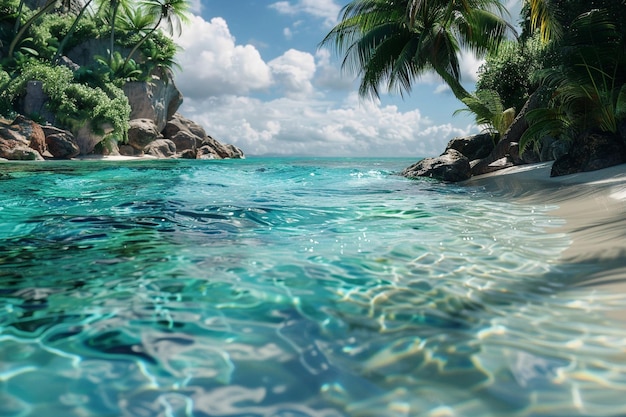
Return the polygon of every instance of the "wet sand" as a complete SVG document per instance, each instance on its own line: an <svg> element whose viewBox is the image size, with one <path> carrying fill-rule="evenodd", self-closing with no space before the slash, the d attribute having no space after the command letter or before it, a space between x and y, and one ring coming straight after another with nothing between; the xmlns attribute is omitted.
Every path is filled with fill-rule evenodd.
<svg viewBox="0 0 626 417"><path fill-rule="evenodd" d="M626 294L626 164L595 171L550 178L551 163L537 164L510 168L490 174L474 177L464 183L471 186L478 186L498 197L529 204L556 207L550 214L565 220L565 225L548 231L565 233L572 239L572 243L562 254L560 261L575 272L572 277L572 285L596 288L600 291ZM607 313L612 317L626 322L626 305L621 309Z"/></svg>

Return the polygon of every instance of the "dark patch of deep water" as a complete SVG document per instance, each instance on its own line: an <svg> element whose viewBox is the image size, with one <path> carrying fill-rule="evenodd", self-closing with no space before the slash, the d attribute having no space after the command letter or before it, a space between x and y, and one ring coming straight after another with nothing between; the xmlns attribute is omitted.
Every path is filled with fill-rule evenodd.
<svg viewBox="0 0 626 417"><path fill-rule="evenodd" d="M495 200L480 190L405 179L394 174L413 161L396 159L292 159L229 161L177 161L89 162L0 164L0 416L420 416L626 416L626 331L605 317L604 311L624 302L624 296L568 285L581 272L558 262L560 252L570 243L566 235L545 232L562 221L547 215L549 207L526 206Z"/></svg>

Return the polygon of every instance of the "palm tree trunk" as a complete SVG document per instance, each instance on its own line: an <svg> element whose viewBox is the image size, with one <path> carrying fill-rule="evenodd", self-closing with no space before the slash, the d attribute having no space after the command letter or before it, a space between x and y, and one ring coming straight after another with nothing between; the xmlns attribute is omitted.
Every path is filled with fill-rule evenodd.
<svg viewBox="0 0 626 417"><path fill-rule="evenodd" d="M147 33L144 36L133 48L128 55L124 63L123 68L127 68L126 67L132 57L143 43L157 30L161 22L163 17L161 16L153 28Z"/></svg>
<svg viewBox="0 0 626 417"><path fill-rule="evenodd" d="M33 16L26 22L22 26L13 39L9 47L9 50L7 56L12 59L15 48L28 28L40 17L47 12L53 8L56 4L57 0L48 0L46 4Z"/></svg>
<svg viewBox="0 0 626 417"><path fill-rule="evenodd" d="M112 10L111 27L110 42L109 59L109 63L111 63L113 58L112 59L113 55L115 40L115 24L118 10L119 6L119 1L115 0L111 2Z"/></svg>
<svg viewBox="0 0 626 417"><path fill-rule="evenodd" d="M79 22L87 9L93 0L88 0L81 10L79 14L78 14L68 32L62 40L52 60L53 63L57 61L63 53L66 44L73 34Z"/></svg>

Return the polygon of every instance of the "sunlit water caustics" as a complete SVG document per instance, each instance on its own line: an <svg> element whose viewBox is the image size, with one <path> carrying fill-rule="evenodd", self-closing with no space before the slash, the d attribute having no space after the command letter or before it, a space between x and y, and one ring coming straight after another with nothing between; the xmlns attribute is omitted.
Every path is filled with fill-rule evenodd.
<svg viewBox="0 0 626 417"><path fill-rule="evenodd" d="M2 164L0 185L0 416L30 417L325 416L626 416L626 328L605 317L625 297L571 284L580 272L558 260L570 243L569 237L555 229L564 223L549 212L555 207L523 205L502 201L478 188L408 180L395 174L413 161L394 159L252 159L240 161L163 161Z"/></svg>

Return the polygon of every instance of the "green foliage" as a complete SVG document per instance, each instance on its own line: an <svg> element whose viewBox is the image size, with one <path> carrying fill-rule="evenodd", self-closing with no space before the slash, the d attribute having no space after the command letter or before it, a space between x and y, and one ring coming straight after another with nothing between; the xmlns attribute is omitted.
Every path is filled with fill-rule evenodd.
<svg viewBox="0 0 626 417"><path fill-rule="evenodd" d="M529 96L537 88L538 84L533 75L541 68L546 57L546 49L537 34L523 43L515 41L504 41L497 50L487 56L485 63L480 67L476 87L478 91L489 90L497 92L506 108L512 107L518 111L522 108Z"/></svg>
<svg viewBox="0 0 626 417"><path fill-rule="evenodd" d="M76 129L81 126L87 121L91 121L94 128L108 124L114 128L111 135L122 141L126 138L130 113L130 107L127 99L122 90L111 85L108 86L107 91L99 87L92 87L74 82L73 74L68 68L60 66L52 67L33 61L22 67L22 72L12 81L2 95L3 107L10 107L13 101L19 97L24 91L28 82L34 80L41 81L44 91L49 97L48 108L57 117L63 128Z"/></svg>
<svg viewBox="0 0 626 417"><path fill-rule="evenodd" d="M543 82L554 91L547 108L537 110L528 116L530 127L523 137L520 144L522 148L548 134L559 138L572 139L582 132L591 129L598 129L608 132L617 132L618 123L626 118L626 36L616 15L609 10L593 10L582 14L571 23L569 33L559 42L559 52L560 60L558 64L541 71Z"/></svg>
<svg viewBox="0 0 626 417"><path fill-rule="evenodd" d="M132 61L127 64L119 51L115 51L109 59L99 56L94 57L99 65L99 71L102 77L105 82L110 82L121 88L127 82L137 81L142 74L142 72L134 61Z"/></svg>
<svg viewBox="0 0 626 417"><path fill-rule="evenodd" d="M344 55L343 68L361 77L359 93L363 96L378 96L381 85L390 91L409 92L414 81L425 73L434 71L449 85L457 98L461 99L469 95L460 82L460 48L468 49L480 56L496 48L502 40L508 27L500 15L503 11L502 3L494 0L466 0L461 2L408 0L389 1L385 0L353 0L344 7L341 22L333 28L323 40L321 45L329 45Z"/></svg>
<svg viewBox="0 0 626 417"><path fill-rule="evenodd" d="M502 135L506 132L512 123L515 117L515 108L505 108L497 92L492 90L480 90L475 93L461 100L467 107L463 109L457 110L454 114L465 112L474 114L476 122L479 126L484 126L485 130L493 134L498 133Z"/></svg>

